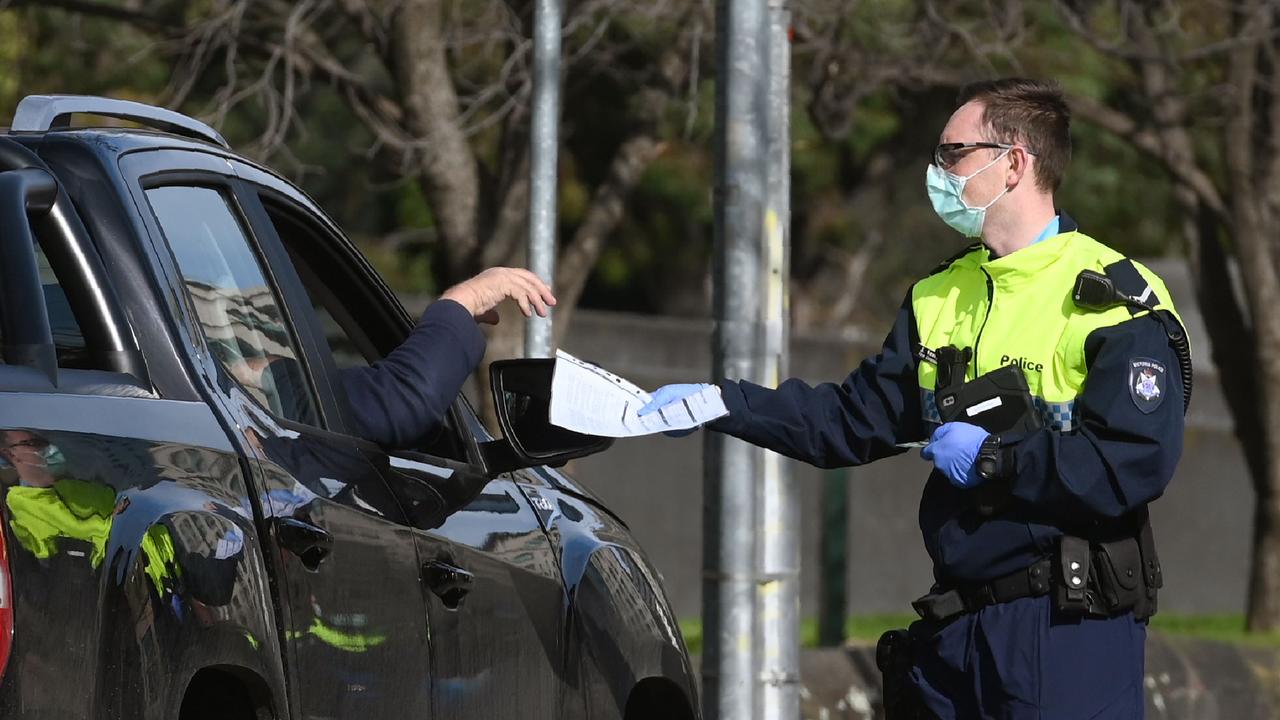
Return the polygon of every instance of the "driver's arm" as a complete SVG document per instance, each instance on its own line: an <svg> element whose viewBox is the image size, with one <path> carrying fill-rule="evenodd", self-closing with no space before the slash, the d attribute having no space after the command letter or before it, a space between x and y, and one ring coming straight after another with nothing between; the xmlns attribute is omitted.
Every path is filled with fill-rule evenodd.
<svg viewBox="0 0 1280 720"><path fill-rule="evenodd" d="M453 300L442 299L429 306L407 339L384 358L369 366L339 370L339 379L352 413L354 434L389 448L409 448L419 444L441 426L445 416L469 375L478 366L484 355L486 342L471 311Z"/></svg>
<svg viewBox="0 0 1280 720"><path fill-rule="evenodd" d="M546 316L556 301L549 287L533 274L521 268L491 268L446 290L440 300L429 306L407 339L383 359L368 367L340 371L340 382L352 409L355 434L389 448L412 448L430 437L441 425L448 410L468 377L483 359L486 343L477 323L498 323L497 306L508 298L517 303L525 317Z"/></svg>

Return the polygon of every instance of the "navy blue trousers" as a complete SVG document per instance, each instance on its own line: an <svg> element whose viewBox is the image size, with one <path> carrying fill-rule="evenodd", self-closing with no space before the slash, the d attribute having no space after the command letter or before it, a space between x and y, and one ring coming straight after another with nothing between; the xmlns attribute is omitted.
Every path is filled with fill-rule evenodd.
<svg viewBox="0 0 1280 720"><path fill-rule="evenodd" d="M977 613L965 615L942 627L921 620L910 627L914 646L912 677L926 704L941 720L1134 720L1144 717L1144 649L1147 625L1127 615L1109 619L1067 618L1054 609L1051 596L1043 596L990 606Z"/></svg>

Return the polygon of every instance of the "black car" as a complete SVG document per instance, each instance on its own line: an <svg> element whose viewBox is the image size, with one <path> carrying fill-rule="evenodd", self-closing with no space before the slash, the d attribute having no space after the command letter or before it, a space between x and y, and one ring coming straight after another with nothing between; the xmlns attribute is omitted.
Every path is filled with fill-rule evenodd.
<svg viewBox="0 0 1280 720"><path fill-rule="evenodd" d="M253 718L694 718L697 706L689 659L657 574L618 517L554 466L606 446L599 440L560 431L548 424L549 360L495 362L491 381L505 439L492 438L464 397L456 400L443 431L413 452L391 451L351 435L335 376L341 368L374 362L405 338L414 321L334 223L305 194L270 170L232 152L215 130L184 115L136 103L77 96L32 96L21 101L8 134L0 133L0 432L0 718ZM123 118L149 129L69 128L75 113Z"/></svg>

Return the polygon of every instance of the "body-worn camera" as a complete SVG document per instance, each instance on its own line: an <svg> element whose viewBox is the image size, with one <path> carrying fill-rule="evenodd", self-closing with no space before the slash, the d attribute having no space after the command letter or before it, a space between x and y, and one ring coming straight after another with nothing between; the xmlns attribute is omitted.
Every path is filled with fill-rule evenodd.
<svg viewBox="0 0 1280 720"><path fill-rule="evenodd" d="M921 356L936 364L935 402L942 422L966 422L987 430L992 436L982 446L977 466L984 482L972 491L977 511L986 517L996 514L1007 504L1013 473L1012 460L1001 446L1000 437L1012 435L1020 436L1043 428L1043 419L1036 407L1023 371L1017 364L1005 365L965 382L968 365L973 355L971 348L945 346L933 351L922 350Z"/></svg>
<svg viewBox="0 0 1280 720"><path fill-rule="evenodd" d="M954 384L946 388L938 387L935 398L942 422L960 421L976 425L994 434L1023 433L1040 429L1044 424L1035 407L1023 370L1015 365L1006 365L982 375L971 381Z"/></svg>

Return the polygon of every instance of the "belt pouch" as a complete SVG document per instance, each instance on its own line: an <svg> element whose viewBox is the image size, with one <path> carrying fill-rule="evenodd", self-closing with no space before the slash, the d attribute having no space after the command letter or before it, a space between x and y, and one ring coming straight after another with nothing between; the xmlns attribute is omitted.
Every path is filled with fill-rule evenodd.
<svg viewBox="0 0 1280 720"><path fill-rule="evenodd" d="M1067 614L1075 616L1083 616L1089 611L1091 603L1088 594L1088 581L1090 574L1090 550L1088 541L1081 538L1064 535L1059 540L1059 548L1056 571L1059 577L1056 584L1055 599L1058 609Z"/></svg>
<svg viewBox="0 0 1280 720"><path fill-rule="evenodd" d="M1141 552L1136 538L1126 538L1116 541L1097 544L1094 556L1094 568L1099 593L1108 614L1113 615L1133 609L1144 599L1145 592Z"/></svg>

